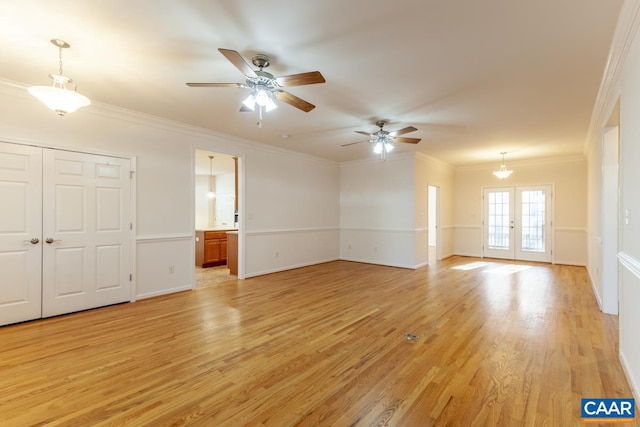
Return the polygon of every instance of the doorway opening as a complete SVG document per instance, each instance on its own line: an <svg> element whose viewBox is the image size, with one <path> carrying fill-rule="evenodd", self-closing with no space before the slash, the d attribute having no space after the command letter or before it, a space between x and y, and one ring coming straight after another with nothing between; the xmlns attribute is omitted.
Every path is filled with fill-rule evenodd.
<svg viewBox="0 0 640 427"><path fill-rule="evenodd" d="M428 264L442 259L440 247L441 236L440 235L440 227L439 223L440 219L440 187L429 185L428 189Z"/></svg>
<svg viewBox="0 0 640 427"><path fill-rule="evenodd" d="M239 171L238 157L205 150L195 149L195 163L194 196L195 202L195 261L194 288L209 286L238 278L238 262L239 258L238 243L239 217L238 181Z"/></svg>

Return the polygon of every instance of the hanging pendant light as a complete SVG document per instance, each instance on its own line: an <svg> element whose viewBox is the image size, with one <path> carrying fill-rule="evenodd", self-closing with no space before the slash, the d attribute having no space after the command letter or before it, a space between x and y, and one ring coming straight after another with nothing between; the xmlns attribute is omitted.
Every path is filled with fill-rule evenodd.
<svg viewBox="0 0 640 427"><path fill-rule="evenodd" d="M504 157L506 153L507 152L501 152L502 158L502 163L499 168L498 170L493 171L493 173L496 177L500 179L504 179L510 176L513 172L513 170L507 169L505 164Z"/></svg>
<svg viewBox="0 0 640 427"><path fill-rule="evenodd" d="M86 97L76 92L76 88L74 84L73 90L67 89L66 85L72 83L72 79L63 75L62 49L71 47L65 41L57 39L52 39L51 43L58 47L59 53L59 70L58 74L50 74L49 76L53 81L52 86L33 86L28 89L29 93L36 97L49 108L61 116L75 111L79 108L90 105L90 100Z"/></svg>
<svg viewBox="0 0 640 427"><path fill-rule="evenodd" d="M213 189L213 178L212 167L212 163L214 156L210 155L209 154L210 164L209 185L209 190L207 194L207 198L211 199L215 198L216 195Z"/></svg>

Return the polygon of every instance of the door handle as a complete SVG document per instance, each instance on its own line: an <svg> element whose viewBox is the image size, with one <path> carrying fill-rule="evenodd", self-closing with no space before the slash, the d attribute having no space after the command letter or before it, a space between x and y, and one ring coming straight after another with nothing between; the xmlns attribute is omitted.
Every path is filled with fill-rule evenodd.
<svg viewBox="0 0 640 427"><path fill-rule="evenodd" d="M51 244L55 242L59 242L62 241L58 239L48 238L44 241L48 244Z"/></svg>
<svg viewBox="0 0 640 427"><path fill-rule="evenodd" d="M39 239L37 238L33 238L29 240L23 240L23 243L30 243L34 245L38 244L39 243Z"/></svg>

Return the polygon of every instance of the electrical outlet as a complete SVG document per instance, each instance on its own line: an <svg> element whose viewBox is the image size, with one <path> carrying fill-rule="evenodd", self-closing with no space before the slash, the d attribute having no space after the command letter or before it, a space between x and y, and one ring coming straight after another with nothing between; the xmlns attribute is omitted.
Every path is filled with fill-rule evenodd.
<svg viewBox="0 0 640 427"><path fill-rule="evenodd" d="M168 269L169 274L173 274L175 273L175 269L174 265L170 265Z"/></svg>
<svg viewBox="0 0 640 427"><path fill-rule="evenodd" d="M278 258L279 258L279 253L277 250L275 253L275 257Z"/></svg>

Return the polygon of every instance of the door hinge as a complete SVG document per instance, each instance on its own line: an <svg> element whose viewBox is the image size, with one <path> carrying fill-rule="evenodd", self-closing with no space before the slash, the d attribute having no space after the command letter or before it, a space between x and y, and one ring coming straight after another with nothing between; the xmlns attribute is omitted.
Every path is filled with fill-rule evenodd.
<svg viewBox="0 0 640 427"><path fill-rule="evenodd" d="M132 281L133 276L131 273L129 276L129 280Z"/></svg>
<svg viewBox="0 0 640 427"><path fill-rule="evenodd" d="M129 175L130 173L130 178L131 180L134 176L135 171L130 171Z"/></svg>
<svg viewBox="0 0 640 427"><path fill-rule="evenodd" d="M130 223L130 230L133 230L133 223Z"/></svg>

